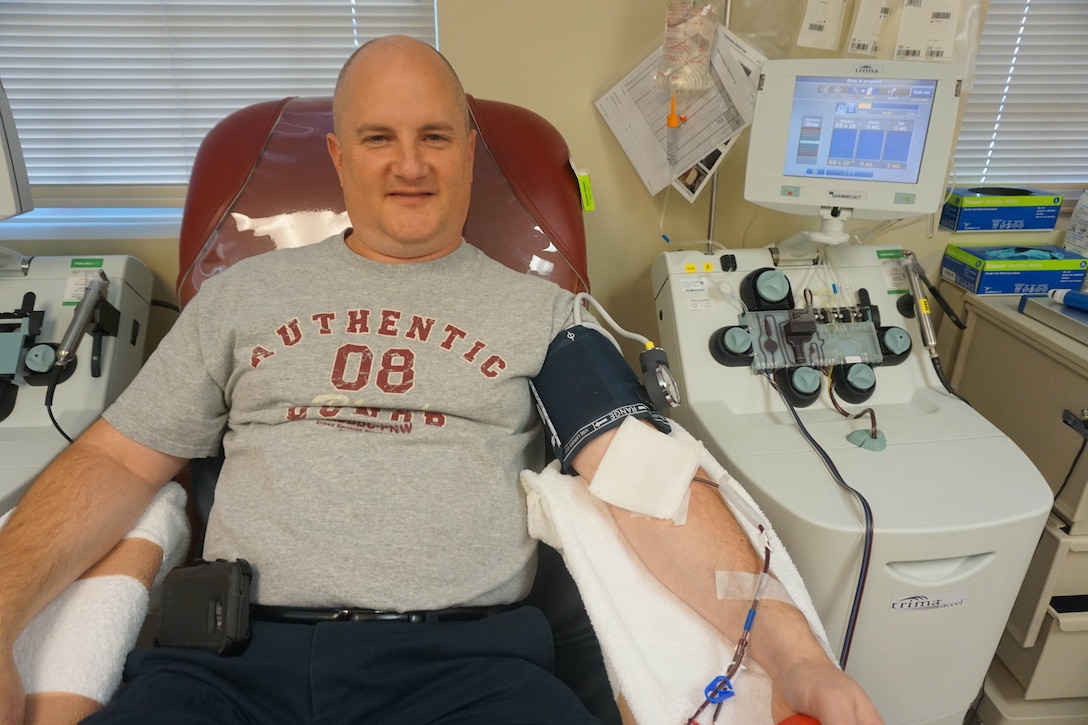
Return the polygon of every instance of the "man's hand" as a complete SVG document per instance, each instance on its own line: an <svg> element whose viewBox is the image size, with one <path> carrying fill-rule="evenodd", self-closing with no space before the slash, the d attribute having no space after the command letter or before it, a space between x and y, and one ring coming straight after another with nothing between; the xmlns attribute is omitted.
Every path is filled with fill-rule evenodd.
<svg viewBox="0 0 1088 725"><path fill-rule="evenodd" d="M3 647L0 651L0 725L24 725L25 690L15 665L13 652L10 647Z"/></svg>
<svg viewBox="0 0 1088 725"><path fill-rule="evenodd" d="M814 660L794 660L778 673L772 682L772 716L775 723L780 722L793 713L804 713L816 718L824 725L883 725L882 719L869 699L857 683L825 657Z"/></svg>

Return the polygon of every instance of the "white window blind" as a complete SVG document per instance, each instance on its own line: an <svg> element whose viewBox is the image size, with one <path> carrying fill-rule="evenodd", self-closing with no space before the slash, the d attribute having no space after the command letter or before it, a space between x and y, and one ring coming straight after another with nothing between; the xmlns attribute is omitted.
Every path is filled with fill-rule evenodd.
<svg viewBox="0 0 1088 725"><path fill-rule="evenodd" d="M974 84L966 103L955 157L956 183L1039 186L1057 185L1088 186L1088 0L990 0L985 19Z"/></svg>
<svg viewBox="0 0 1088 725"><path fill-rule="evenodd" d="M210 127L232 111L254 102L290 96L330 95L342 63L359 43L390 33L404 33L434 45L436 41L434 0L113 0L0 0L0 80L9 96L32 185L173 185L186 183L195 150Z"/></svg>

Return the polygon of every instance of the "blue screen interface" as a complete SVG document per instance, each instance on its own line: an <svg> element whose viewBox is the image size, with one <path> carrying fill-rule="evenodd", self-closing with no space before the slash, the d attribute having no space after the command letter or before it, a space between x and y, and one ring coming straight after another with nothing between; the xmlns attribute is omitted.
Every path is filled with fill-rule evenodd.
<svg viewBox="0 0 1088 725"><path fill-rule="evenodd" d="M917 184L937 84L936 80L910 80L879 78L831 77L805 77L796 78L784 175L803 177L822 177Z"/></svg>

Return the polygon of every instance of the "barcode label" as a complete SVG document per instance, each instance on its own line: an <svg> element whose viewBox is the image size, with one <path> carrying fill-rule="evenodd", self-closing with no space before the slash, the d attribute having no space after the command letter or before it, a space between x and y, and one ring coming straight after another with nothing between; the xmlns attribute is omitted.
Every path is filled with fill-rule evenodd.
<svg viewBox="0 0 1088 725"><path fill-rule="evenodd" d="M933 12L931 15L931 21L946 20L950 20L952 16L952 12Z"/></svg>
<svg viewBox="0 0 1088 725"><path fill-rule="evenodd" d="M811 23L808 26L808 30L816 32L823 32L825 28L825 24Z"/></svg>
<svg viewBox="0 0 1088 725"><path fill-rule="evenodd" d="M926 58L943 58L945 55L945 51L942 49L929 49L926 53Z"/></svg>
<svg viewBox="0 0 1088 725"><path fill-rule="evenodd" d="M904 7L922 7L923 3L923 0L905 0Z"/></svg>
<svg viewBox="0 0 1088 725"><path fill-rule="evenodd" d="M850 44L849 49L854 52L868 52L870 48L870 44L865 42L857 41L852 41Z"/></svg>
<svg viewBox="0 0 1088 725"><path fill-rule="evenodd" d="M895 54L899 57L921 57L921 51L917 49L903 48L898 48Z"/></svg>

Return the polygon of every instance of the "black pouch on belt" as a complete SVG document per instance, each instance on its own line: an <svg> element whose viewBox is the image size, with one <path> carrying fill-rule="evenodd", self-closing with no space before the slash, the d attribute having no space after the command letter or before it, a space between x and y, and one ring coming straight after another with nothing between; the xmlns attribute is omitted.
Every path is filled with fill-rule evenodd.
<svg viewBox="0 0 1088 725"><path fill-rule="evenodd" d="M252 568L246 560L233 560L200 561L194 566L176 568L169 572L163 581L159 632L155 639L156 646L193 648L211 651L221 655L231 655L241 653L249 643L249 615Z"/></svg>

